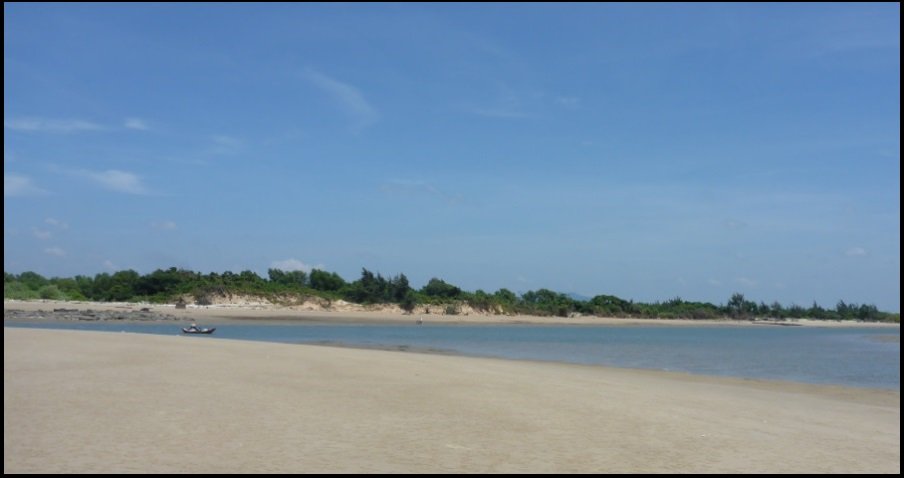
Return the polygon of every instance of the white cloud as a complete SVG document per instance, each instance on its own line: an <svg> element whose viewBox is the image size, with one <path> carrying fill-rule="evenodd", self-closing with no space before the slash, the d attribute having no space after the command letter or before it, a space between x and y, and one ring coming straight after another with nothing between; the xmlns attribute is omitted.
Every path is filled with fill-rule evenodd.
<svg viewBox="0 0 904 478"><path fill-rule="evenodd" d="M867 255L867 251L863 248L859 247L852 247L845 252L845 255L852 257L863 256Z"/></svg>
<svg viewBox="0 0 904 478"><path fill-rule="evenodd" d="M151 223L151 227L155 229L162 230L173 230L177 229L176 223L172 221L165 221L161 222L155 222Z"/></svg>
<svg viewBox="0 0 904 478"><path fill-rule="evenodd" d="M17 197L42 195L48 192L36 186L29 177L12 173L4 173L4 197Z"/></svg>
<svg viewBox="0 0 904 478"><path fill-rule="evenodd" d="M104 260L102 264L103 266L106 270L115 271L117 270L117 266L111 261L109 259L105 260Z"/></svg>
<svg viewBox="0 0 904 478"><path fill-rule="evenodd" d="M55 256L62 257L66 255L65 251L59 247L55 246L44 249L44 252L49 255L53 255Z"/></svg>
<svg viewBox="0 0 904 478"><path fill-rule="evenodd" d="M307 68L303 76L313 84L330 95L338 105L353 121L356 128L365 127L377 121L379 114L376 110L364 97L359 89L349 84L337 80L312 69Z"/></svg>
<svg viewBox="0 0 904 478"><path fill-rule="evenodd" d="M58 220L57 219L48 217L43 221L47 224L58 228L64 230L68 229L68 223Z"/></svg>
<svg viewBox="0 0 904 478"><path fill-rule="evenodd" d="M90 179L105 188L111 190L131 194L148 194L147 188L143 185L140 177L133 173L116 170L110 170L99 172L83 170L76 173L81 176Z"/></svg>
<svg viewBox="0 0 904 478"><path fill-rule="evenodd" d="M144 131L146 131L150 129L147 123L143 120L139 118L127 118L124 123L124 126L129 129Z"/></svg>
<svg viewBox="0 0 904 478"><path fill-rule="evenodd" d="M13 131L36 132L65 133L72 133L86 131L99 131L107 129L98 124L89 121L77 119L58 119L36 118L15 118L15 119L4 119L4 127Z"/></svg>
<svg viewBox="0 0 904 478"><path fill-rule="evenodd" d="M292 258L284 260L279 260L271 262L271 268L278 269L284 271L294 271L298 270L307 272L314 268L323 269L324 265L317 265L313 266L306 264L299 260Z"/></svg>
<svg viewBox="0 0 904 478"><path fill-rule="evenodd" d="M33 233L36 238L42 240L46 240L51 239L52 235L50 231L38 230L40 229L35 228L34 230L33 228Z"/></svg>

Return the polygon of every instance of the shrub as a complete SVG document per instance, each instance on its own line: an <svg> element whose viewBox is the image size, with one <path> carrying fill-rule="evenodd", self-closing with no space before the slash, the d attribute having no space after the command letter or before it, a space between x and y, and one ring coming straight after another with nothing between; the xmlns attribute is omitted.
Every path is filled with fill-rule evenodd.
<svg viewBox="0 0 904 478"><path fill-rule="evenodd" d="M41 299L58 300L65 300L65 295L61 292L57 286L53 285L48 285L40 287L38 294Z"/></svg>

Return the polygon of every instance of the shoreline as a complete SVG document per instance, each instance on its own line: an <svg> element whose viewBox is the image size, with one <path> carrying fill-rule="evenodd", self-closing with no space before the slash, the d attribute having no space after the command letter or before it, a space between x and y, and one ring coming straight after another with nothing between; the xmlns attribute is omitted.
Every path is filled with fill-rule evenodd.
<svg viewBox="0 0 904 478"><path fill-rule="evenodd" d="M121 312L136 312L146 308L150 313L166 316L168 320L191 321L207 324L216 320L241 321L308 322L312 323L411 324L420 320L424 323L477 325L482 324L500 325L507 324L556 325L641 326L720 326L738 327L761 326L854 327L900 328L900 324L850 321L827 321L808 319L789 319L785 321L713 319L656 319L583 316L565 317L515 316L480 314L451 315L437 314L406 314L386 311L304 310L289 306L235 304L203 306L188 305L185 309L178 309L172 304L160 304L111 302L53 301L49 300L33 301L4 300L4 310L40 311L51 312L55 309L67 309Z"/></svg>
<svg viewBox="0 0 904 478"><path fill-rule="evenodd" d="M370 344L326 340L311 342L289 342L205 336L204 340L222 340L257 343L265 343L320 347L382 351L455 357L465 357L533 363L543 363L607 368L643 372L674 374L692 378L736 380L749 384L758 382L790 385L811 386L842 389L886 391L900 392L900 387L880 386L860 386L826 382L811 382L772 378L748 377L737 375L718 375L669 369L634 367L570 361L559 359L514 358L490 354L468 353L451 349L400 344L392 345ZM64 327L69 321L49 320L43 321L31 320L4 320L4 328L23 328L34 330L26 325L33 324L49 324L48 328L38 327L37 330L66 330L118 334L144 334L140 332L130 332L123 330L72 329ZM239 319L229 320L240 325L260 324L265 325L286 325L280 322L274 323L265 319ZM900 337L896 335L873 335L869 337L877 342L900 343ZM294 323L301 328L307 325L362 325L360 322L351 322L347 324L331 324L327 322L307 322L300 324ZM479 327L483 325L490 327L499 324L451 324L456 325ZM110 323L135 324L143 322L127 320L107 322ZM410 325L411 324L380 323L363 325ZM170 324L163 324L159 321L149 321L162 327ZM438 323L433 325L449 326L449 324ZM175 332L175 337L186 337ZM531 326L539 326L534 324L520 324ZM584 325L573 325L580 328ZM61 328L54 327L60 324Z"/></svg>
<svg viewBox="0 0 904 478"><path fill-rule="evenodd" d="M682 373L336 347L220 340L187 340L179 337L76 331L4 328L4 472L83 472L490 472L897 473L900 469L900 392L894 391L690 375Z"/></svg>

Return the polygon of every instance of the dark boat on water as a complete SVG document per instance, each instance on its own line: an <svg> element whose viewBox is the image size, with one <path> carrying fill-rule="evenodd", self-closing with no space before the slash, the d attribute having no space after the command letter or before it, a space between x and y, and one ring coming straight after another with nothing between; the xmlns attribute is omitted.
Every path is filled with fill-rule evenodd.
<svg viewBox="0 0 904 478"><path fill-rule="evenodd" d="M186 328L182 328L183 333L188 334L210 334L214 332L217 328L206 328L188 327Z"/></svg>

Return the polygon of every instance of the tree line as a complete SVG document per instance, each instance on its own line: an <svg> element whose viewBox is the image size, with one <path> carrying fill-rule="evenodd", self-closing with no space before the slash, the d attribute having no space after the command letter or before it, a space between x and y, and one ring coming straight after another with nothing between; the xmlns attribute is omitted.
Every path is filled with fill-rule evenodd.
<svg viewBox="0 0 904 478"><path fill-rule="evenodd" d="M810 307L749 301L740 293L733 294L725 304L687 301L677 297L666 301L649 303L636 302L611 295L598 295L588 300L579 300L546 288L517 294L504 288L491 293L480 290L469 292L438 278L432 278L421 289L413 289L404 273L389 277L363 269L359 279L349 282L334 272L313 269L309 272L269 269L266 278L252 271L212 273L206 274L173 267L142 275L133 270L97 274L93 277L78 275L72 278L46 278L34 272L16 274L4 273L4 299L40 299L167 303L191 295L199 305L210 304L214 297L233 294L264 297L276 302L291 297L297 298L316 297L329 300L343 300L359 304L396 304L409 312L422 305L433 311L456 314L466 305L478 311L495 314L517 314L566 317L575 314L611 317L668 318L706 319L727 318L742 320L765 318L780 320L804 318L824 320L850 320L900 322L900 314L879 311L875 305L838 302L834 308L825 308L814 302Z"/></svg>

